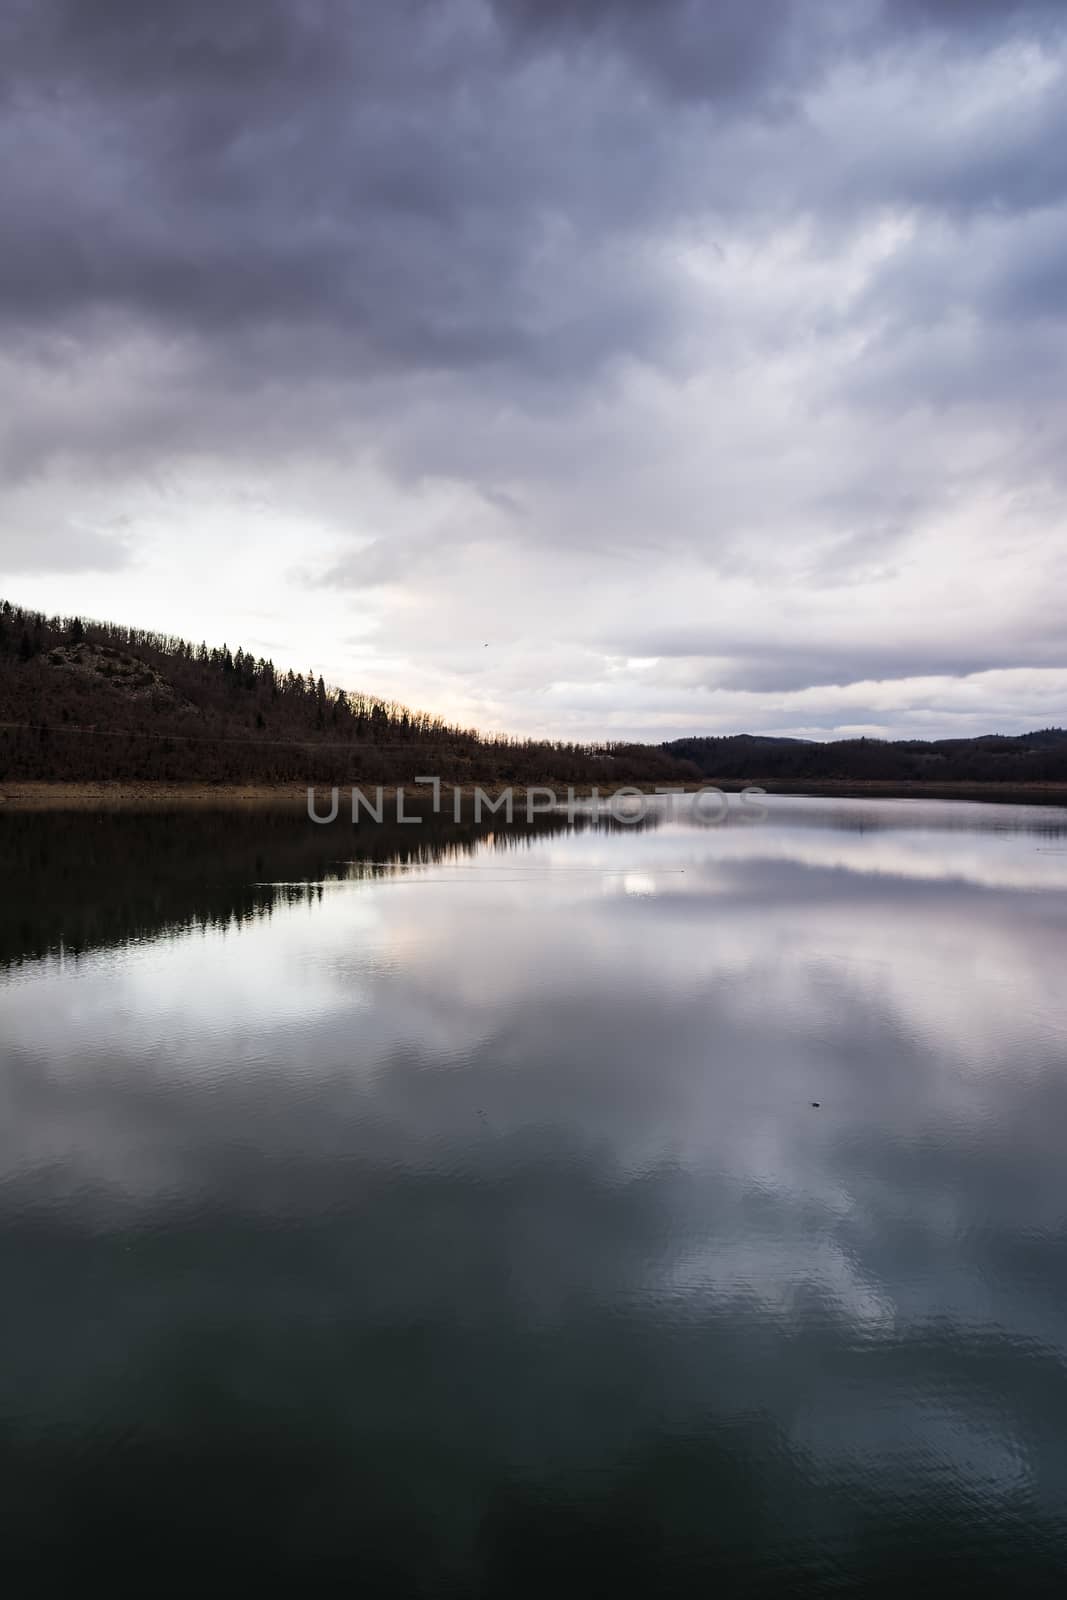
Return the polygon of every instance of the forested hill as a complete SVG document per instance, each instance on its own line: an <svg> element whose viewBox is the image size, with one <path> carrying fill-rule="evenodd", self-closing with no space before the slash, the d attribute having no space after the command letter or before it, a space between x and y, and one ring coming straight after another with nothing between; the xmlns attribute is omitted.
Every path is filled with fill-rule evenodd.
<svg viewBox="0 0 1067 1600"><path fill-rule="evenodd" d="M427 773L450 783L680 783L698 778L696 767L656 746L622 744L587 745L493 737L448 725L439 717L369 695L327 686L321 677L278 671L272 662L249 653L87 619L48 617L0 600L0 780L396 783Z"/></svg>
<svg viewBox="0 0 1067 1600"><path fill-rule="evenodd" d="M280 671L260 656L104 622L47 616L0 600L0 780L399 783L423 774L440 776L445 783L586 784L772 783L779 787L827 782L1052 784L1067 782L1067 731L1057 727L1021 735L932 741L856 739L826 743L751 735L682 738L659 745L546 742L484 735L375 696L327 686L321 677Z"/></svg>
<svg viewBox="0 0 1067 1600"><path fill-rule="evenodd" d="M821 743L747 735L677 739L661 746L666 754L694 763L708 781L762 781L801 785L814 782L996 783L1041 784L1067 782L1067 729L1050 728L1015 736L992 735L968 739L884 741L867 738Z"/></svg>

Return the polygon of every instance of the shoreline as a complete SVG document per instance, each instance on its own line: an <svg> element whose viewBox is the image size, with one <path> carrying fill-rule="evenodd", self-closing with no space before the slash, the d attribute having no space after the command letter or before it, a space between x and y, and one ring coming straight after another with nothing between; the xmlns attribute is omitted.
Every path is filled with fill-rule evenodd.
<svg viewBox="0 0 1067 1600"><path fill-rule="evenodd" d="M305 809L309 784L213 784L192 780L178 783L113 781L75 782L22 781L0 782L0 812L51 811L194 809ZM708 779L702 784L685 785L685 792L696 793L701 787L734 794L748 787L760 787L769 794L819 798L938 799L1059 806L1067 808L1067 783L971 782L939 783L916 781L823 779L807 781ZM510 787L517 799L531 788L553 789L560 800L568 798L566 784L513 785L491 782L480 786L483 794L493 799ZM381 785L384 799L392 803L402 788L411 803L419 792L413 785ZM656 792L655 784L617 785L650 794ZM458 785L464 798L473 800L477 784ZM589 796L592 785L574 785L575 796ZM313 786L322 797L332 785L319 783ZM365 785L364 793L373 793L377 786ZM451 794L452 786L444 783L444 791ZM343 793L353 785L339 785Z"/></svg>

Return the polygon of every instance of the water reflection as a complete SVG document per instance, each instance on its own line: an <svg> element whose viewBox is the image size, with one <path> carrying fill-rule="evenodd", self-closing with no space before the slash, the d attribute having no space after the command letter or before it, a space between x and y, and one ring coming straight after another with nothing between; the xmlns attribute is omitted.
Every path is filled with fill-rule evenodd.
<svg viewBox="0 0 1067 1600"><path fill-rule="evenodd" d="M1063 957L1067 943L1067 815L1030 808L775 800L765 823L708 827L665 808L643 828L545 823L488 838L452 825L393 838L288 819L108 819L4 818L4 850L35 891L4 924L6 974L0 974L0 1256L10 1303L0 1334L0 1446L13 1471L9 1552L24 1593L95 1574L157 1573L161 1540L175 1584L204 1569L268 1588L357 1581L378 1594L707 1593L894 1594L920 1570L939 1593L1057 1593L1064 1555L1067 1304Z"/></svg>

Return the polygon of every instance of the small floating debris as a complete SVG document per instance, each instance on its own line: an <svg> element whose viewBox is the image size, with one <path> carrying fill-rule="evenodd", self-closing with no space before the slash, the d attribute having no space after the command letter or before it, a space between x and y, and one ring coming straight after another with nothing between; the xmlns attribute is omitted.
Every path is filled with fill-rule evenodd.
<svg viewBox="0 0 1067 1600"><path fill-rule="evenodd" d="M812 1101L811 1106L816 1109L820 1108L820 1102L816 1101Z"/></svg>

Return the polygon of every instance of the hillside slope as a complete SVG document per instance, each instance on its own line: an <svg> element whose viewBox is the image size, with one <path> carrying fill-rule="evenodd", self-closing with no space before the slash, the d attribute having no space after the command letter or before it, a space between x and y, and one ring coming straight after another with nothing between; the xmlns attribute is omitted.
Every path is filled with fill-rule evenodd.
<svg viewBox="0 0 1067 1600"><path fill-rule="evenodd" d="M656 745L629 743L580 744L487 736L375 696L332 688L310 673L280 672L264 658L109 623L50 617L0 601L0 781L271 783L402 783L426 773L449 783L596 784L608 789L625 783L763 782L801 786L820 782L1043 785L1067 783L1067 729L1049 728L1015 736L992 735L971 739L881 741L867 738L822 743L758 735L682 738Z"/></svg>
<svg viewBox="0 0 1067 1600"><path fill-rule="evenodd" d="M592 745L489 737L377 697L328 687L319 676L280 672L264 658L107 623L43 616L0 600L0 780L399 783L427 773L451 782L620 784L695 781L694 765L653 745Z"/></svg>

